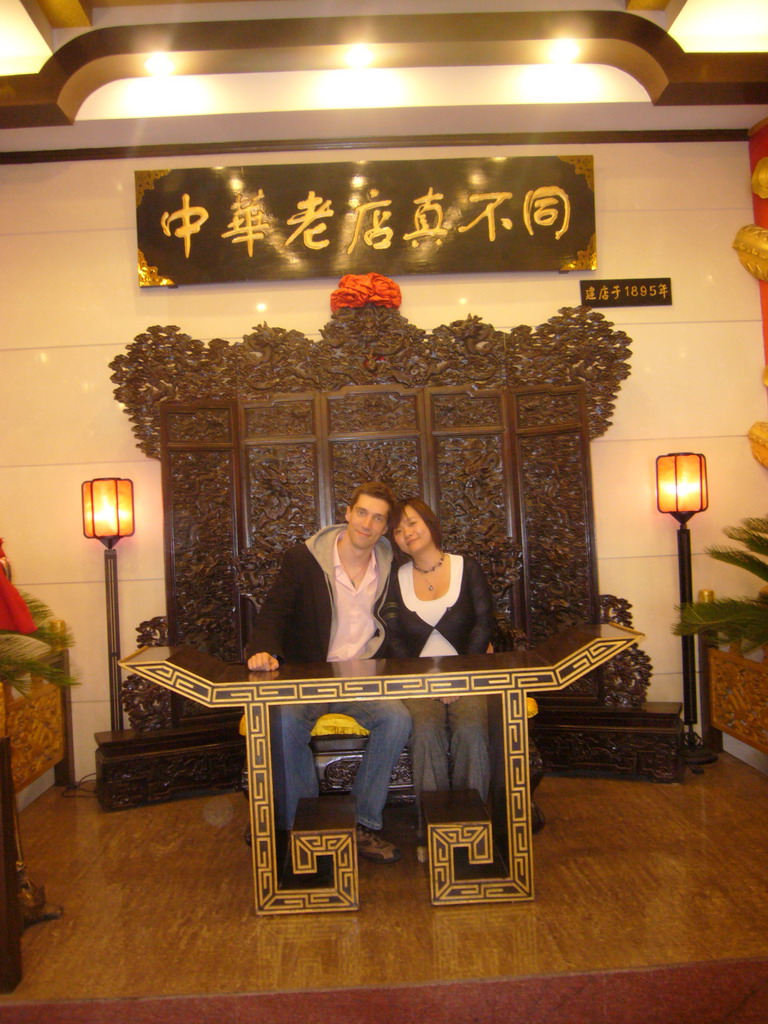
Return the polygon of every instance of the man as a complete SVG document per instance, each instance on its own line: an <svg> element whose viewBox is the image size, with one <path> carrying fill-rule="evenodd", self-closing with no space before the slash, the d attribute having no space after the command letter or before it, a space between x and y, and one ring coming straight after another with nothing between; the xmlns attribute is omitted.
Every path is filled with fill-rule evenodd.
<svg viewBox="0 0 768 1024"><path fill-rule="evenodd" d="M392 558L391 546L384 536L395 501L393 491L381 482L367 482L356 488L345 513L346 524L327 527L285 553L279 576L267 595L252 630L246 650L248 669L258 672L276 670L281 662L335 661L374 658L383 646L385 633L380 611L385 601ZM377 835L382 826L382 815L392 770L408 738L411 725L410 715L400 701L358 701L284 706L280 710L276 744L282 756L283 779L276 796L278 828L291 828L299 798L318 796L319 787L309 743L311 731L320 715L330 712L348 714L371 733L352 790L357 800L356 840L360 856L381 863L393 863L401 858L400 850Z"/></svg>

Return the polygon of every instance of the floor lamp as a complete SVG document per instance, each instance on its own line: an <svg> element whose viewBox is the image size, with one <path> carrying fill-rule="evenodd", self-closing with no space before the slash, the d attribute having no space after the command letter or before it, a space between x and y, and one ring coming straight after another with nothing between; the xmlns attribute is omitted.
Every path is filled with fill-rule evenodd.
<svg viewBox="0 0 768 1024"><path fill-rule="evenodd" d="M691 539L687 523L692 516L708 508L708 494L706 460L703 455L685 452L669 454L656 458L657 510L673 516L679 523L677 538L680 605L692 603ZM694 728L698 720L698 702L694 635L682 636L683 719L685 727L685 760L690 765L695 766L715 762L718 756L706 748Z"/></svg>
<svg viewBox="0 0 768 1024"><path fill-rule="evenodd" d="M122 716L119 618L117 576L117 557L114 548L119 539L134 534L133 484L131 480L114 478L98 478L82 483L83 532L86 537L99 539L106 548L104 555L105 569L107 632L110 690L111 730L118 731L122 729Z"/></svg>

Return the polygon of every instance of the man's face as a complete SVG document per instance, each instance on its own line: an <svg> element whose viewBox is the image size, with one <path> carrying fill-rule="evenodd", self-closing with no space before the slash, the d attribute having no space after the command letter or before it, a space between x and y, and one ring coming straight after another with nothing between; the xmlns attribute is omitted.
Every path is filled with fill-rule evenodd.
<svg viewBox="0 0 768 1024"><path fill-rule="evenodd" d="M353 507L347 507L345 518L348 525L347 533L352 544L359 549L372 549L388 528L389 504L382 499L363 494L362 493Z"/></svg>

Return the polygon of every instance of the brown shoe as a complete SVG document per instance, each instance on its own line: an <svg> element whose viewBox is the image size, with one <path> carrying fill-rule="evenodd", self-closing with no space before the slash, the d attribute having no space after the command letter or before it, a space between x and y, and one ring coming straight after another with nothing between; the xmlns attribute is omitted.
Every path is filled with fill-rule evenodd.
<svg viewBox="0 0 768 1024"><path fill-rule="evenodd" d="M384 840L374 831L358 823L356 827L356 843L359 856L375 862L388 864L398 862L401 858L401 852L392 844Z"/></svg>

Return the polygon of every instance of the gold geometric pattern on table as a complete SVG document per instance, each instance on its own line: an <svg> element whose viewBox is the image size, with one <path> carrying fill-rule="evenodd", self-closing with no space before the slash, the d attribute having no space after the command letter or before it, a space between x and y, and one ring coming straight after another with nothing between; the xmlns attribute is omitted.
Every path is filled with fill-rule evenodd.
<svg viewBox="0 0 768 1024"><path fill-rule="evenodd" d="M459 856L465 856L470 866L494 863L492 828L489 817L477 794L472 793L479 808L476 820L432 823L426 810L431 901L436 905L456 903L516 901L533 899L530 815L530 797L527 772L528 760L528 735L525 719L521 717L525 709L525 693L518 691L503 693L506 726L505 747L505 768L507 801L508 845L505 859L510 866L508 874L494 877L458 878L456 871Z"/></svg>
<svg viewBox="0 0 768 1024"><path fill-rule="evenodd" d="M506 781L508 828L508 863L510 867L510 876L519 892L518 899L529 899L533 898L530 792L528 781L529 769L528 732L524 691L509 691L504 694L506 732L505 747L507 753L506 762Z"/></svg>
<svg viewBox="0 0 768 1024"><path fill-rule="evenodd" d="M351 910L358 909L359 904L357 866L357 852L354 833L352 829L316 834L291 831L291 844L293 869L296 874L307 873L317 874L319 867L319 857L330 856L333 866L333 884L325 890L313 892L319 902L321 899L325 909Z"/></svg>
<svg viewBox="0 0 768 1024"><path fill-rule="evenodd" d="M455 877L455 852L460 849L466 850L470 865L487 864L493 862L493 839L490 821L437 825L428 826L429 872L431 901L436 904L485 902L487 898L485 892L488 882L484 880L460 880ZM498 880L492 880L491 885L496 887ZM504 899L510 898L505 894Z"/></svg>
<svg viewBox="0 0 768 1024"><path fill-rule="evenodd" d="M453 823L436 831L434 860L441 902L487 902L533 899L526 692L561 689L642 639L638 632L608 623L594 626L575 626L536 649L462 658L409 660L408 668L421 661L420 670L399 674L399 661L378 661L286 666L278 672L259 675L188 648L144 648L120 662L125 669L212 709L243 706L245 713L256 913L281 914L354 909L358 906L357 852L347 829L304 835L295 839L294 854L297 864L309 866L320 857L331 857L333 883L282 887L277 860L269 730L269 707L307 702L391 699L414 696L459 696L472 693L503 695L509 878L483 878L470 882L456 879L450 846L466 848L476 860L491 841L469 823ZM451 668L460 660L460 672Z"/></svg>
<svg viewBox="0 0 768 1024"><path fill-rule="evenodd" d="M569 659L559 666L557 672L557 687L560 688L590 672L601 665L615 653L615 647L609 640L601 641L595 640L590 646L579 651L573 658Z"/></svg>
<svg viewBox="0 0 768 1024"><path fill-rule="evenodd" d="M262 705L252 704L247 707L247 736L249 792L251 799L252 850L258 910L271 913L290 913L357 909L359 905L356 847L352 828L313 836L294 832L290 835L295 874L317 871L317 857L327 855L332 858L332 883L322 888L279 889L273 821L273 801L268 720L268 710Z"/></svg>

